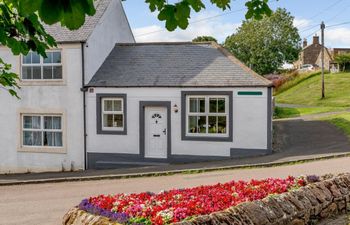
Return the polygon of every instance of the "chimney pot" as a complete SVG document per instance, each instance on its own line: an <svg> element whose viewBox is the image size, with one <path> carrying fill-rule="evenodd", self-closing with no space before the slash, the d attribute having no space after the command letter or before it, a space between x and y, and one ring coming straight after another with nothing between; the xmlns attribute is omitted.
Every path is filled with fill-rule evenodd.
<svg viewBox="0 0 350 225"><path fill-rule="evenodd" d="M319 36L315 35L313 38L313 44L319 44Z"/></svg>
<svg viewBox="0 0 350 225"><path fill-rule="evenodd" d="M303 47L306 47L307 45L307 40L308 39L304 38L303 43Z"/></svg>

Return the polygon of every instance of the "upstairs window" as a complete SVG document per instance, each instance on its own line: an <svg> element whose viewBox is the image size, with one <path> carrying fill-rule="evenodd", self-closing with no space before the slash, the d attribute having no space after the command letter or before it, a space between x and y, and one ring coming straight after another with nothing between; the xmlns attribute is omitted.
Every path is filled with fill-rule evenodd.
<svg viewBox="0 0 350 225"><path fill-rule="evenodd" d="M22 80L62 80L62 70L61 51L56 50L54 51L49 51L46 53L48 58L44 58L35 52L29 52L26 56L22 56L22 61L21 74Z"/></svg>

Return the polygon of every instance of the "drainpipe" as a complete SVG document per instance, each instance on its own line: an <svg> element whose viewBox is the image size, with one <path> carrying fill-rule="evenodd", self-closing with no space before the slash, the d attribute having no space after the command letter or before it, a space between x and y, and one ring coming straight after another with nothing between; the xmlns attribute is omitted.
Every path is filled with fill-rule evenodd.
<svg viewBox="0 0 350 225"><path fill-rule="evenodd" d="M81 49L82 67L82 83L81 90L83 93L83 124L84 134L83 139L84 157L84 170L86 170L88 169L87 162L87 154L86 139L87 135L86 128L86 93L87 89L85 86L85 67L84 50L84 46L85 42L81 42Z"/></svg>

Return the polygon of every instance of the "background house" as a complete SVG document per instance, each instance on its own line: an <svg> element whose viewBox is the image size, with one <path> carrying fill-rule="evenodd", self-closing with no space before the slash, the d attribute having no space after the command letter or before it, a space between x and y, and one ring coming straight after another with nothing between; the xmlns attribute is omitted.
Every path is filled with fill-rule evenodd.
<svg viewBox="0 0 350 225"><path fill-rule="evenodd" d="M300 69L302 65L306 64L310 64L317 68L321 68L321 51L323 47L320 43L319 36L315 35L311 44L309 46L306 39L304 39L303 44L303 48L301 52L300 51L299 59L294 64L295 68ZM328 48L324 47L325 51L324 50L325 60L325 64L324 66L326 70L330 70L330 63L332 60L332 56Z"/></svg>

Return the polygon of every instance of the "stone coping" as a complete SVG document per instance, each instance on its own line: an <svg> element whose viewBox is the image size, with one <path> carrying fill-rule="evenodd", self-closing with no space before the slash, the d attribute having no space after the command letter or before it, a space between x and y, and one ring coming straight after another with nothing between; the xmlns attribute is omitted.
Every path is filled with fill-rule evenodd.
<svg viewBox="0 0 350 225"><path fill-rule="evenodd" d="M252 225L299 225L314 224L318 221L339 214L344 214L350 211L350 173L327 178L319 182L308 184L307 186L278 195L271 195L261 200L243 203L225 210L206 215L196 217L188 221L182 221L174 225L209 225L213 224ZM75 208L73 208L65 214L62 225L80 225L84 224L88 225L101 224L121 225L120 224L111 222L108 218L100 216L96 216Z"/></svg>

